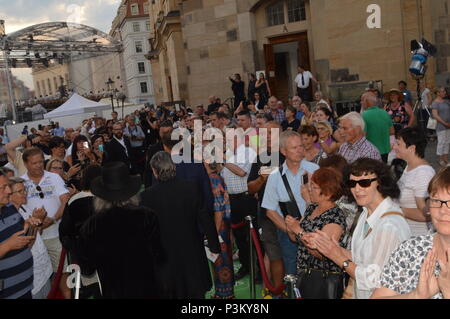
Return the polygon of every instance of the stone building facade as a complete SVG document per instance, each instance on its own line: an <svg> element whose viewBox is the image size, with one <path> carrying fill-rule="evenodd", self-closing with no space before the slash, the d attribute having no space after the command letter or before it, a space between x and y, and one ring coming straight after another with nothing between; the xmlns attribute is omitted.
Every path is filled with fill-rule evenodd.
<svg viewBox="0 0 450 319"><path fill-rule="evenodd" d="M149 0L122 0L111 28L110 35L115 40L122 41L124 50L120 55L121 62L123 66L122 75L125 79L125 89L118 89L126 94L130 102L135 104L148 103L155 103L154 98L151 67L149 61L145 58L145 54L149 51L149 34L150 30L149 11Z"/></svg>
<svg viewBox="0 0 450 319"><path fill-rule="evenodd" d="M235 73L240 73L248 84L248 73L265 70L274 94L285 100L295 92L294 80L297 64L304 64L317 76L322 91L336 101L353 101L370 81L376 81L384 91L397 86L398 80L407 80L410 90L415 91L415 81L408 72L411 58L410 42L423 36L431 42L437 43L439 51L437 59L430 59L427 75L424 81L430 87L447 83L450 51L448 0L196 0L150 1L151 47L148 57L151 61L155 85L156 103L174 100L187 100L189 105L206 104L211 93L219 96L224 100L232 96L231 85L227 77ZM377 4L381 10L381 28L370 29L367 25L367 20L371 13L366 10L370 4Z"/></svg>

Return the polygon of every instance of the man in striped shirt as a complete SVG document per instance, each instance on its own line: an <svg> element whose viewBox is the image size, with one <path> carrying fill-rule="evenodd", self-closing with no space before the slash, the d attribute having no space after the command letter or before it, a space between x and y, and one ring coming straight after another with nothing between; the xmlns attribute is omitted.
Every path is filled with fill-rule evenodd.
<svg viewBox="0 0 450 319"><path fill-rule="evenodd" d="M31 291L33 287L33 259L30 248L34 242L34 236L24 236L25 231L30 225L25 225L25 221L13 205L8 205L11 190L8 184L8 179L5 172L0 167L0 299L32 299Z"/></svg>
<svg viewBox="0 0 450 319"><path fill-rule="evenodd" d="M381 155L376 147L366 139L364 131L365 127L364 121L360 114L355 112L351 112L342 117L340 121L339 127L342 131L345 142L339 149L338 153L346 159L349 164L351 164L360 158L370 158L381 161Z"/></svg>

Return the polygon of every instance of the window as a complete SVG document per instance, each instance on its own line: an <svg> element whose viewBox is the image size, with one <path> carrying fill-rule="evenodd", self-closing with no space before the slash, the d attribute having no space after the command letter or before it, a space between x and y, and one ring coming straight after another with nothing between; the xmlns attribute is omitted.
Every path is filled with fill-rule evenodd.
<svg viewBox="0 0 450 319"><path fill-rule="evenodd" d="M284 24L284 2L278 2L266 8L267 20L268 26L273 26L277 25Z"/></svg>
<svg viewBox="0 0 450 319"><path fill-rule="evenodd" d="M289 22L294 22L306 20L306 17L305 4L304 0L288 0L288 16Z"/></svg>
<svg viewBox="0 0 450 319"><path fill-rule="evenodd" d="M147 82L141 82L140 85L141 89L141 93L148 93Z"/></svg>
<svg viewBox="0 0 450 319"><path fill-rule="evenodd" d="M43 96L47 95L47 93L45 85L45 81L43 80L41 81L42 85L42 92L43 90L42 94Z"/></svg>
<svg viewBox="0 0 450 319"><path fill-rule="evenodd" d="M138 15L139 13L139 9L138 4L132 4L131 7L131 15Z"/></svg>
<svg viewBox="0 0 450 319"><path fill-rule="evenodd" d="M144 14L149 14L149 3L144 3L143 7L144 9Z"/></svg>
<svg viewBox="0 0 450 319"><path fill-rule="evenodd" d="M146 31L151 31L151 26L150 21L146 21Z"/></svg>
<svg viewBox="0 0 450 319"><path fill-rule="evenodd" d="M133 22L133 32L140 32L140 23L138 22Z"/></svg>
<svg viewBox="0 0 450 319"><path fill-rule="evenodd" d="M139 62L138 65L138 70L139 74L145 74L145 63L143 62Z"/></svg>
<svg viewBox="0 0 450 319"><path fill-rule="evenodd" d="M143 46L142 41L136 41L135 44L136 53L142 53L143 51Z"/></svg>
<svg viewBox="0 0 450 319"><path fill-rule="evenodd" d="M57 78L55 77L53 78L54 82L55 92L59 91L58 90L58 87Z"/></svg>

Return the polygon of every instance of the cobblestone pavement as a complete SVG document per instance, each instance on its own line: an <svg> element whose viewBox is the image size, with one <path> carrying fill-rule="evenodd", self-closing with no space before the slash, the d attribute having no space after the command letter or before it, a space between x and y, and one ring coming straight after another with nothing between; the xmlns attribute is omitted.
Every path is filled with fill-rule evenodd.
<svg viewBox="0 0 450 319"><path fill-rule="evenodd" d="M436 153L437 142L435 141L429 141L426 150L425 157L427 161L431 164L436 171L438 171L441 167L438 162L438 159Z"/></svg>

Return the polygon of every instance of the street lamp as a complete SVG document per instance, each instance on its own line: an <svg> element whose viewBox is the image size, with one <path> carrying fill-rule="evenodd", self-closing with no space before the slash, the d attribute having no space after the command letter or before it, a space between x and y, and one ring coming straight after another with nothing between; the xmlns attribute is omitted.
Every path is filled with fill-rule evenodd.
<svg viewBox="0 0 450 319"><path fill-rule="evenodd" d="M126 95L122 92L118 93L120 94L117 94L117 102L119 106L119 101L123 102L122 103L122 120L124 117L124 103L126 99Z"/></svg>
<svg viewBox="0 0 450 319"><path fill-rule="evenodd" d="M105 83L107 86L110 93L112 109L113 113L114 111L114 95L113 86L115 82L114 82L110 77L106 83Z"/></svg>

